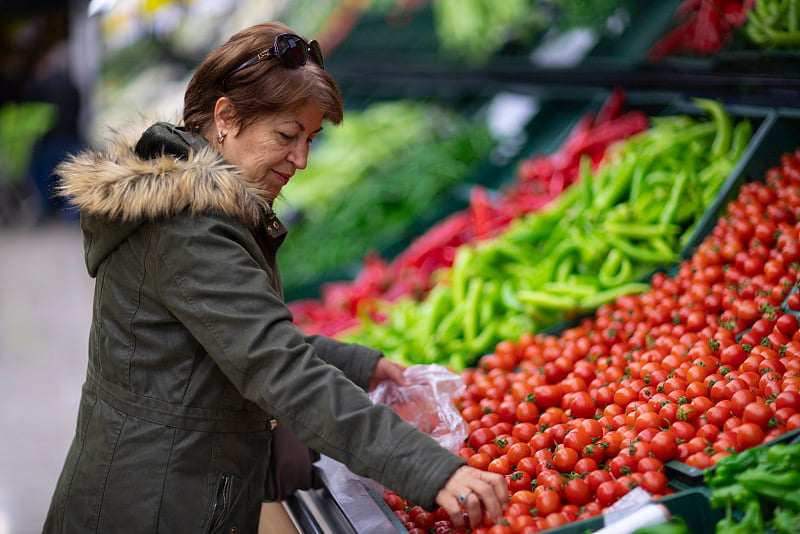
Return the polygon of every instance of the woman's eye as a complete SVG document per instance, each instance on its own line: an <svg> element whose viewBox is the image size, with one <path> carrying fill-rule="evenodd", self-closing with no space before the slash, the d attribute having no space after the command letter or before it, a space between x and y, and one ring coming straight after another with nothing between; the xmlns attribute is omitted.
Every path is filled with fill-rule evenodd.
<svg viewBox="0 0 800 534"><path fill-rule="evenodd" d="M293 139L294 139L295 135L283 133L284 132L278 132L282 139L289 141Z"/></svg>

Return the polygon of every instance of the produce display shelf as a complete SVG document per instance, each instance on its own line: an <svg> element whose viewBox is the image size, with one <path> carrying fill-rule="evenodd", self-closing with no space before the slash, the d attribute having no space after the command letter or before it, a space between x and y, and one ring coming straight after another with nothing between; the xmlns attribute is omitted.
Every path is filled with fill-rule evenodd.
<svg viewBox="0 0 800 534"><path fill-rule="evenodd" d="M683 484L687 487L701 487L705 485L704 478L707 472L711 472L715 470L715 465L705 469L698 469L676 460L672 460L665 464L666 471L669 479ZM768 447L777 444L794 444L800 441L800 428L786 433L758 447Z"/></svg>
<svg viewBox="0 0 800 534"><path fill-rule="evenodd" d="M670 516L680 517L685 523L689 531L693 534L714 534L716 524L724 515L723 511L711 508L709 501L710 491L706 488L694 488L669 495L652 502L665 506L669 512ZM596 516L584 520L578 521L553 529L540 531L547 534L583 534L593 532L604 527L604 516ZM624 518L620 524L624 524Z"/></svg>
<svg viewBox="0 0 800 534"><path fill-rule="evenodd" d="M680 55L671 55L658 62L655 67L698 73L721 72L756 74L764 74L769 73L778 74L786 78L796 78L800 76L800 51L788 49L784 50L776 49L759 49L744 36L741 29L737 29L724 47L716 53L706 56L686 54Z"/></svg>
<svg viewBox="0 0 800 534"><path fill-rule="evenodd" d="M615 70L632 70L648 62L647 54L649 50L659 37L668 30L672 22L672 16L677 7L681 4L681 0L655 0L648 2L637 2L631 6L630 20L621 33L616 36L607 36L601 39L580 64L579 69Z"/></svg>

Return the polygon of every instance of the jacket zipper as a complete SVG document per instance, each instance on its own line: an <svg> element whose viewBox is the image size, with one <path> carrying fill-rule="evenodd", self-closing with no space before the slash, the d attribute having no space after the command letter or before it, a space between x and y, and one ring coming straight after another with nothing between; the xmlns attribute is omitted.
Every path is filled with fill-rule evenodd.
<svg viewBox="0 0 800 534"><path fill-rule="evenodd" d="M221 475L218 485L215 499L212 508L211 520L209 526L208 532L213 532L228 512L229 503L231 498L232 484L230 475Z"/></svg>

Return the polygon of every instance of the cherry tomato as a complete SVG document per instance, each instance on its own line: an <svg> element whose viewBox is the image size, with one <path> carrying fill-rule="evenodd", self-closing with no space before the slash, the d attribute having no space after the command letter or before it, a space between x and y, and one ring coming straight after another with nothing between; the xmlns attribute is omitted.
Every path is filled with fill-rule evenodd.
<svg viewBox="0 0 800 534"><path fill-rule="evenodd" d="M580 458L578 451L569 447L563 446L558 446L556 450L553 454L552 461L553 466L559 471L563 473L567 473L573 470L574 467Z"/></svg>
<svg viewBox="0 0 800 534"><path fill-rule="evenodd" d="M565 492L565 497L568 502L575 505L582 506L589 502L592 498L592 491L586 482L578 477L567 482L564 492Z"/></svg>
<svg viewBox="0 0 800 534"><path fill-rule="evenodd" d="M774 402L776 409L789 408L797 412L800 412L800 392L794 391L783 391L777 395Z"/></svg>
<svg viewBox="0 0 800 534"><path fill-rule="evenodd" d="M511 493L523 490L531 490L533 480L532 475L524 471L515 471L506 477L507 484Z"/></svg>
<svg viewBox="0 0 800 534"><path fill-rule="evenodd" d="M754 402L745 407L743 412L742 421L745 423L754 423L765 430L767 429L773 416L773 412L771 408L765 404Z"/></svg>
<svg viewBox="0 0 800 534"><path fill-rule="evenodd" d="M489 463L487 467L487 471L504 475L509 475L511 472L511 465L506 456L501 456L494 459Z"/></svg>
<svg viewBox="0 0 800 534"><path fill-rule="evenodd" d="M612 458L608 463L609 470L614 477L618 478L622 476L628 475L634 471L636 466L636 461L629 455L623 453Z"/></svg>
<svg viewBox="0 0 800 534"><path fill-rule="evenodd" d="M535 507L537 511L537 515L540 517L545 517L552 513L557 512L561 507L562 503L558 491L546 490L538 494L535 500Z"/></svg>
<svg viewBox="0 0 800 534"><path fill-rule="evenodd" d="M614 503L618 498L616 492L616 485L614 480L607 480L600 483L596 490L595 494L596 498L601 505L605 507Z"/></svg>
<svg viewBox="0 0 800 534"><path fill-rule="evenodd" d="M529 444L525 442L517 442L509 446L506 452L506 457L512 466L516 466L522 458L530 456L532 452Z"/></svg>
<svg viewBox="0 0 800 534"><path fill-rule="evenodd" d="M765 436L764 430L758 425L754 423L742 423L738 428L736 432L736 441L740 448L744 450L755 446L761 444Z"/></svg>
<svg viewBox="0 0 800 534"><path fill-rule="evenodd" d="M641 484L640 484L642 488L652 494L658 494L662 495L667 492L668 481L666 474L661 471L653 471L655 470L643 473Z"/></svg>
<svg viewBox="0 0 800 534"><path fill-rule="evenodd" d="M596 491L601 483L607 481L614 480L610 472L604 469L597 469L594 471L590 472L586 475L585 480L589 486L592 491Z"/></svg>
<svg viewBox="0 0 800 534"><path fill-rule="evenodd" d="M483 470L487 470L489 465L493 458L487 454L481 452L477 452L468 458L467 461L468 465L477 469Z"/></svg>
<svg viewBox="0 0 800 534"><path fill-rule="evenodd" d="M664 462L674 459L677 453L678 438L674 431L666 430L657 433L650 441L650 451L655 457Z"/></svg>
<svg viewBox="0 0 800 534"><path fill-rule="evenodd" d="M571 398L570 409L573 417L578 418L590 418L594 417L597 407L595 401L587 391L576 391Z"/></svg>
<svg viewBox="0 0 800 534"><path fill-rule="evenodd" d="M483 445L490 442L496 438L495 434L488 428L480 428L475 431L469 436L468 441L471 447L476 450L478 449Z"/></svg>

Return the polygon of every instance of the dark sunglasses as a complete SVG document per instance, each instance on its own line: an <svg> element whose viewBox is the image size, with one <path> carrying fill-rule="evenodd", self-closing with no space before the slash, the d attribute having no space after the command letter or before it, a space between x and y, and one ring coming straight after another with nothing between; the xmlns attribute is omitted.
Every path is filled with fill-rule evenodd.
<svg viewBox="0 0 800 534"><path fill-rule="evenodd" d="M224 89L225 83L230 76L244 69L261 62L271 57L278 57L285 66L294 67L304 66L309 58L324 69L324 62L322 52L319 44L315 39L308 42L296 35L285 33L276 36L273 45L268 49L249 59L237 67L228 72L224 78L222 84Z"/></svg>

